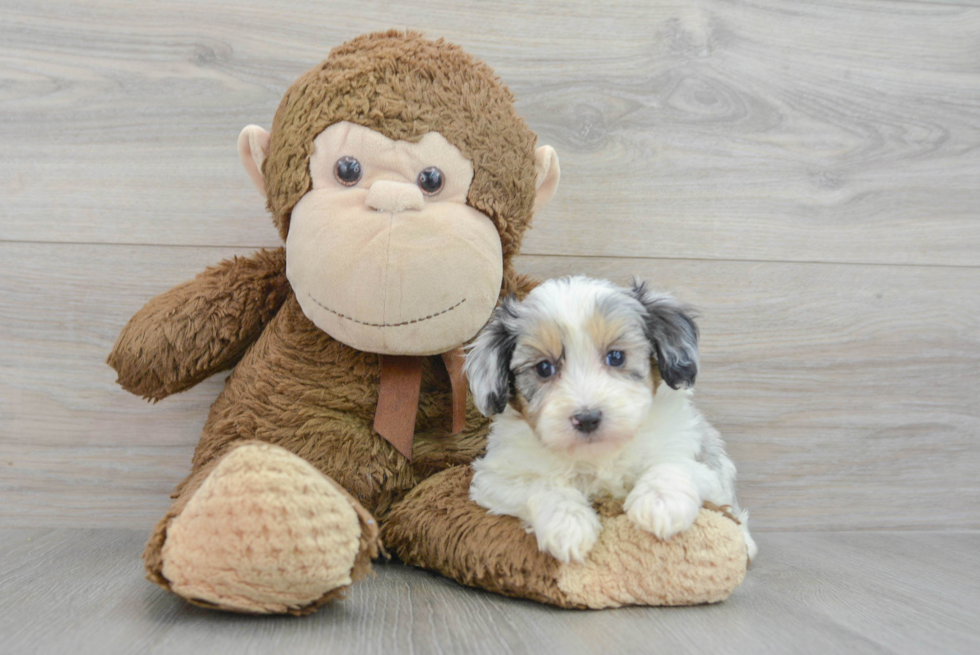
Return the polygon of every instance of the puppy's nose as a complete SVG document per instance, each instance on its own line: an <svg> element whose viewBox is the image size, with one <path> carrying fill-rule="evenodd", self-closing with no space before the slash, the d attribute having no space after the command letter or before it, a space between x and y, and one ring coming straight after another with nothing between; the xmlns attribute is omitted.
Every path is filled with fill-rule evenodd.
<svg viewBox="0 0 980 655"><path fill-rule="evenodd" d="M589 410L575 414L571 418L571 422L576 430L583 433L588 434L596 430L601 422L602 414L601 410Z"/></svg>
<svg viewBox="0 0 980 655"><path fill-rule="evenodd" d="M376 210L386 212L399 212L409 210L422 210L424 206L424 196L417 185L386 180L380 180L373 183L370 188L366 200L366 204Z"/></svg>

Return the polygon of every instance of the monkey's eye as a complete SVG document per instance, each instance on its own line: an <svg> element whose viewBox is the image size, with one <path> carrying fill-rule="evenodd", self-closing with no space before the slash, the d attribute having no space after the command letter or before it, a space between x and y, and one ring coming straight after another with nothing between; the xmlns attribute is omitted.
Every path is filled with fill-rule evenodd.
<svg viewBox="0 0 980 655"><path fill-rule="evenodd" d="M625 362L625 354L621 351L617 350L613 350L606 354L605 362L611 367L621 367Z"/></svg>
<svg viewBox="0 0 980 655"><path fill-rule="evenodd" d="M334 167L334 173L336 178L339 183L345 186L355 186L362 176L362 171L360 162L355 158L350 156L346 156L337 160Z"/></svg>
<svg viewBox="0 0 980 655"><path fill-rule="evenodd" d="M435 167L427 167L418 175L417 183L422 192L426 195L430 196L438 194L442 189L444 185L444 177L442 171Z"/></svg>
<svg viewBox="0 0 980 655"><path fill-rule="evenodd" d="M538 376L543 379L551 378L555 373L555 367L553 363L544 359L535 366L535 370Z"/></svg>

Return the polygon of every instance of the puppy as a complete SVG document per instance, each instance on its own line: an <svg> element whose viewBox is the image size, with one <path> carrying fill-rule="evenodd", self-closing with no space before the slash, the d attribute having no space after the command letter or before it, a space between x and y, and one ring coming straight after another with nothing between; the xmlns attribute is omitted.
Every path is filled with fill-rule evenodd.
<svg viewBox="0 0 980 655"><path fill-rule="evenodd" d="M732 508L740 520L750 559L758 550L747 529L747 513L738 509L734 487L736 469L725 451L721 436L693 406L691 389L698 371L698 329L688 309L669 295L655 292L635 281L629 289L583 276L550 280L535 288L522 303L507 297L470 347L464 368L477 408L486 416L495 415L485 457L475 461L470 497L492 513L519 517L536 536L539 548L561 561L582 561L596 542L602 527L591 501L601 497L621 499L630 521L664 541L691 527L705 501Z"/></svg>

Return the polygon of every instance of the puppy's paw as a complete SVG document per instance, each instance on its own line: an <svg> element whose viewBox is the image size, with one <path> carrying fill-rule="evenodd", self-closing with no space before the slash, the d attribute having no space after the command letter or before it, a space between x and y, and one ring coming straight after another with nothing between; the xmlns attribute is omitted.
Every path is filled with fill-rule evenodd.
<svg viewBox="0 0 980 655"><path fill-rule="evenodd" d="M562 562L575 561L582 562L595 544L602 529L601 523L596 513L588 506L578 503L566 501L561 501L539 511L531 527L537 539L539 549L550 554Z"/></svg>
<svg viewBox="0 0 980 655"><path fill-rule="evenodd" d="M634 524L661 539L666 540L691 527L698 515L702 505L696 486L683 474L668 470L661 475L639 482L627 497L624 508L629 518Z"/></svg>

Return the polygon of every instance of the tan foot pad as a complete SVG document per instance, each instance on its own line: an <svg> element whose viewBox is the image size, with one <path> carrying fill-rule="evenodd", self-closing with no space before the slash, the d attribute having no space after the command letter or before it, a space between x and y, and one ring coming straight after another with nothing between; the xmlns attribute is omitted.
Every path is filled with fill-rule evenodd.
<svg viewBox="0 0 980 655"><path fill-rule="evenodd" d="M723 601L743 581L747 564L746 548L738 524L721 513L704 508L691 529L665 542L635 527L620 508L602 508L603 533L584 564L563 564L538 549L535 537L524 530L518 518L491 515L470 500L468 493L473 469L461 466L438 473L417 486L389 515L381 532L385 545L407 564L430 568L467 585L565 607L597 609L627 605L685 605Z"/></svg>
<svg viewBox="0 0 980 655"><path fill-rule="evenodd" d="M162 572L174 592L189 599L236 611L260 613L279 613L293 611L316 602L331 591L349 586L361 535L358 515L345 493L305 460L277 446L249 443L226 454L168 528L162 552Z"/></svg>
<svg viewBox="0 0 980 655"><path fill-rule="evenodd" d="M747 565L747 555L742 534L734 521L715 511L702 509L693 526L687 531L664 542L635 526L626 515L602 516L603 533L585 562L560 565L556 586L572 604L596 609L629 605L688 605L723 601L743 581Z"/></svg>

